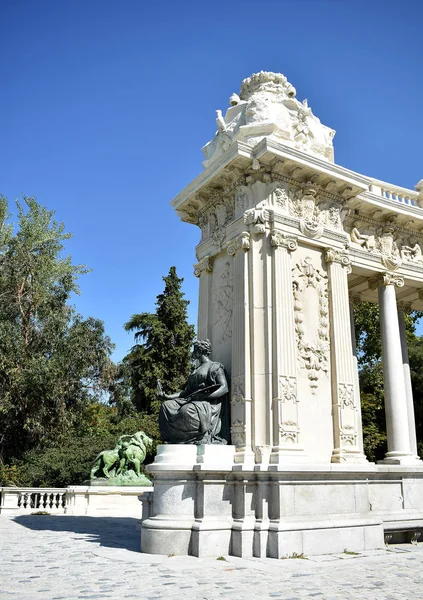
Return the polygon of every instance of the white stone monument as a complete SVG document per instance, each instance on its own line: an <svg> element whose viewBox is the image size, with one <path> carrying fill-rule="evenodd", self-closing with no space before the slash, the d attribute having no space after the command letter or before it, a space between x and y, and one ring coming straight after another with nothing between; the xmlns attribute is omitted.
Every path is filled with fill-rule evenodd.
<svg viewBox="0 0 423 600"><path fill-rule="evenodd" d="M412 395L404 323L404 310L423 309L423 183L410 190L372 179L335 164L333 146L334 131L321 123L307 103L296 100L296 90L282 74L259 72L243 81L239 95L233 94L225 116L217 110L217 134L204 148L204 171L171 202L183 220L202 229L194 273L199 279L198 339L211 339L214 360L224 363L230 376L231 446L162 445L149 471L154 477L154 496L151 516L142 523L142 550L149 553L273 557L296 554L314 554L383 547L385 533L394 530L414 531L423 524L423 466L417 455ZM360 300L380 303L388 451L381 464L368 463L363 451L359 389L351 305Z"/></svg>

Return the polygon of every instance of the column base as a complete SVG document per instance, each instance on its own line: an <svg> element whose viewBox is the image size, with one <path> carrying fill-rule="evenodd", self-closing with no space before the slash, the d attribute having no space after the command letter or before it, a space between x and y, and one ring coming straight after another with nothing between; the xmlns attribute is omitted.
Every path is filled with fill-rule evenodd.
<svg viewBox="0 0 423 600"><path fill-rule="evenodd" d="M331 463L354 464L367 464L368 462L367 458L360 450L354 451L350 451L343 449L338 448L333 450L331 459Z"/></svg>
<svg viewBox="0 0 423 600"><path fill-rule="evenodd" d="M242 448L236 451L234 457L234 464L244 465L246 469L247 468L253 468L255 464L255 457L254 453L251 448Z"/></svg>
<svg viewBox="0 0 423 600"><path fill-rule="evenodd" d="M388 452L382 460L377 462L379 464L383 464L406 465L415 465L423 463L419 457L410 453L404 453L396 451Z"/></svg>
<svg viewBox="0 0 423 600"><path fill-rule="evenodd" d="M291 446L277 446L272 449L270 456L269 464L304 464L309 462L309 458L302 448L295 447Z"/></svg>

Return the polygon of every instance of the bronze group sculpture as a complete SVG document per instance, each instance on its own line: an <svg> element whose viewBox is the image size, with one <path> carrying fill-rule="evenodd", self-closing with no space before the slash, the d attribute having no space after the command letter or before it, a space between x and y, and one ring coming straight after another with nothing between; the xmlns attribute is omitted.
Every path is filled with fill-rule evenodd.
<svg viewBox="0 0 423 600"><path fill-rule="evenodd" d="M159 415L159 428L164 442L174 444L227 444L229 440L228 385L224 367L221 363L210 360L211 346L209 340L194 342L193 358L198 361L198 365L188 378L184 390L168 395L164 394L160 382L158 382L158 397L163 399Z"/></svg>
<svg viewBox="0 0 423 600"><path fill-rule="evenodd" d="M90 481L91 485L133 485L142 486L151 485L150 481L141 471L141 466L145 459L147 452L152 449L153 441L142 430L131 435L121 435L114 449L102 451L96 458L90 474Z"/></svg>

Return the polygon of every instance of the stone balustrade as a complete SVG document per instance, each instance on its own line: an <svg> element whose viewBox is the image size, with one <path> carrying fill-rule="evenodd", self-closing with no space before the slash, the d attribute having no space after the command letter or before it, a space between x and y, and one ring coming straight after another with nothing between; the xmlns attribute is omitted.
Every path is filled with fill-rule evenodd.
<svg viewBox="0 0 423 600"><path fill-rule="evenodd" d="M14 516L39 512L43 511L52 514L59 514L99 516L120 516L140 518L142 509L139 501L146 494L152 491L154 487L143 487L129 486L125 487L99 486L69 486L65 488L36 488L0 487L0 516Z"/></svg>
<svg viewBox="0 0 423 600"><path fill-rule="evenodd" d="M369 187L369 191L384 198L409 205L417 205L417 200L420 192L394 185L389 183L374 179Z"/></svg>

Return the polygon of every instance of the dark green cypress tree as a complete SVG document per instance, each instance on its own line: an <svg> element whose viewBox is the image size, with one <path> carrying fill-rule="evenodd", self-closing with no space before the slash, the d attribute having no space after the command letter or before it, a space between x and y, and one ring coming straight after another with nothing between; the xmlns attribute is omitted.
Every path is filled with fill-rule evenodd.
<svg viewBox="0 0 423 600"><path fill-rule="evenodd" d="M128 388L132 402L137 410L149 414L157 414L160 404L156 397L157 379L161 380L163 387L167 392L175 391L182 388L189 374L191 366L191 348L195 335L194 326L187 323L187 308L189 301L185 300L181 287L183 280L177 276L176 269L173 265L167 276L163 278L165 285L163 293L158 295L156 304L157 308L155 313L147 313L135 314L124 326L126 331L134 332L135 345L124 359L121 366L122 384Z"/></svg>

